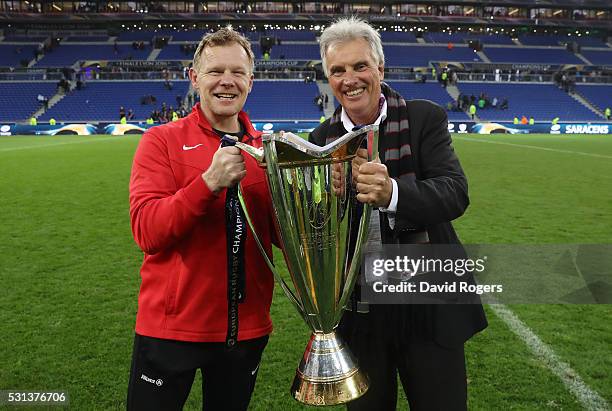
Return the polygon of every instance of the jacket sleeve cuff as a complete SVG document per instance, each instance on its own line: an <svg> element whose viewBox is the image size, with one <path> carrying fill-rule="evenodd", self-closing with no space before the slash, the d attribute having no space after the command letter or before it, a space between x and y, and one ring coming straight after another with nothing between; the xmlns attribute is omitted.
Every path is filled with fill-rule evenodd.
<svg viewBox="0 0 612 411"><path fill-rule="evenodd" d="M209 204L221 196L212 192L204 181L200 174L191 183L182 189L184 199L187 206L193 213L199 216L206 214L207 209Z"/></svg>

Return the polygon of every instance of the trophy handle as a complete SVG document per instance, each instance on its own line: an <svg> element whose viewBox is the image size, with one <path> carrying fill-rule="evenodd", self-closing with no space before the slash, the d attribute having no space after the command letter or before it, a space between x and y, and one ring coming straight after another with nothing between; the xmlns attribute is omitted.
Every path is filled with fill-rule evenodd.
<svg viewBox="0 0 612 411"><path fill-rule="evenodd" d="M277 282L281 287L285 294L295 307L307 324L309 324L305 316L303 307L300 301L295 296L269 258L256 232L248 211L246 205L242 192L241 184L238 184L238 198L244 212L247 223L253 234L256 243L266 263L273 274Z"/></svg>

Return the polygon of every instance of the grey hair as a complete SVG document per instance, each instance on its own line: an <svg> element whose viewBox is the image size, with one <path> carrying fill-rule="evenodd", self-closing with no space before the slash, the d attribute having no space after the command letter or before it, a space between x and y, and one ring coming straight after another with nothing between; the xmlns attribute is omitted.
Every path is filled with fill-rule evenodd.
<svg viewBox="0 0 612 411"><path fill-rule="evenodd" d="M329 48L337 44L362 38L369 44L372 58L376 61L377 65L384 65L385 59L382 45L380 35L371 25L364 20L355 16L337 19L328 27L323 32L320 38L320 51L324 73L328 78L329 74L326 63L327 52Z"/></svg>

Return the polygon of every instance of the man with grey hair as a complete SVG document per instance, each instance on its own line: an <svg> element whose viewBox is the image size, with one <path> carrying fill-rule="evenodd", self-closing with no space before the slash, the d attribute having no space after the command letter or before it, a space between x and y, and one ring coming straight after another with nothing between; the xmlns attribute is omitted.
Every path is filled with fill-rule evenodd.
<svg viewBox="0 0 612 411"><path fill-rule="evenodd" d="M371 224L371 233L379 230L382 244L411 244L416 243L461 244L450 222L462 215L469 203L466 178L452 148L445 110L428 100L406 100L384 82L384 55L379 33L363 20L352 17L340 19L324 30L320 43L324 71L339 105L332 117L311 132L310 140L320 145L326 144L348 132L369 124L378 124L380 128L379 150L380 158L368 163L366 150L362 148L352 164L353 181L358 192L357 200L374 206L378 217ZM360 367L370 376L370 387L364 396L348 404L348 410L395 410L397 400L397 377L398 371L411 410L465 410L467 406L467 385L463 342L488 325L479 299L475 304L369 305L360 299L362 288L369 286L362 277L339 327L339 331L357 358Z"/></svg>
<svg viewBox="0 0 612 411"><path fill-rule="evenodd" d="M253 84L253 53L247 39L227 26L204 37L197 48L189 75L193 87L201 96L201 103L194 106L191 114L177 121L148 129L141 139L134 158L130 183L130 215L134 239L144 252L133 353L127 400L128 410L181 410L188 396L197 370L202 372L203 409L222 410L246 410L254 388L261 357L272 328L269 312L274 281L245 222L244 214L237 197L236 185L240 182L260 239L270 256L273 229L271 201L266 188L264 172L251 156L244 157L232 142L238 140L261 148L261 133L255 130L243 108Z"/></svg>

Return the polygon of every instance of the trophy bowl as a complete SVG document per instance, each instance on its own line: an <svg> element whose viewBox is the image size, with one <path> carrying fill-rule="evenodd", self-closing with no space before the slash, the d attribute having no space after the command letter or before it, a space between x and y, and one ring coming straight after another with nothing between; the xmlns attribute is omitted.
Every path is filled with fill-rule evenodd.
<svg viewBox="0 0 612 411"><path fill-rule="evenodd" d="M277 282L298 311L312 332L291 388L292 395L300 402L311 405L330 405L346 403L363 395L368 390L368 378L360 369L350 350L335 331L353 289L359 270L362 248L367 236L371 207L358 202L352 176L352 161L358 149L367 143L369 160L377 156L378 126L371 125L345 135L321 148L291 133L281 133L264 136L262 151L242 143L236 143L242 150L254 156L266 170L267 183L274 210L276 229L290 277L291 288L272 265L255 232L247 206L239 188L239 197L247 221L258 245Z"/></svg>

